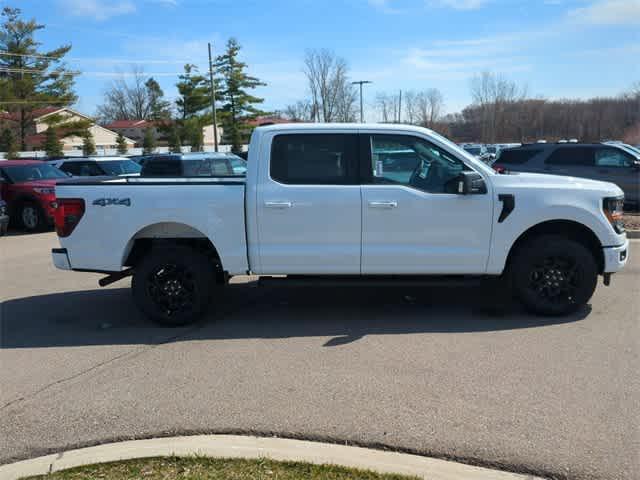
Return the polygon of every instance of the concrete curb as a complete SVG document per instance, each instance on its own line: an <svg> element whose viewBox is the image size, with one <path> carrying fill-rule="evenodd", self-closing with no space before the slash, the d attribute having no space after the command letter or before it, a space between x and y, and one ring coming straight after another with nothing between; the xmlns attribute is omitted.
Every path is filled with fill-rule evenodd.
<svg viewBox="0 0 640 480"><path fill-rule="evenodd" d="M640 238L640 230L628 230L627 229L626 234L629 239L636 239Z"/></svg>
<svg viewBox="0 0 640 480"><path fill-rule="evenodd" d="M412 475L431 480L534 480L540 477L499 471L448 461L414 455L333 444L288 439L230 435L200 435L196 436L174 437L121 442L63 452L0 466L0 480L14 480L26 476L39 475L84 465L129 459L172 455L185 456L196 455L231 458L267 458L284 461L300 461L317 464L333 464L385 473L394 473Z"/></svg>

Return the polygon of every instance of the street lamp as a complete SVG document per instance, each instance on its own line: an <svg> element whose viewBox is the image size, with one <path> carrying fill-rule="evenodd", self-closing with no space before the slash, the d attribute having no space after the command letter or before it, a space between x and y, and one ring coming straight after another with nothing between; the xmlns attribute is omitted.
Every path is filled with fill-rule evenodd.
<svg viewBox="0 0 640 480"><path fill-rule="evenodd" d="M362 88L363 84L368 84L373 83L372 81L362 80L358 81L350 82L354 85L359 85L360 95L360 122L362 123L364 122L363 117L363 90Z"/></svg>

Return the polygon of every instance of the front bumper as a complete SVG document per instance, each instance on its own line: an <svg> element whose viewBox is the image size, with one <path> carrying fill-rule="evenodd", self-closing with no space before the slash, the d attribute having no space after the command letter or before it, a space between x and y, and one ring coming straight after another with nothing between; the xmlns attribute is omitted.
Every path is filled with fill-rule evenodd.
<svg viewBox="0 0 640 480"><path fill-rule="evenodd" d="M72 270L68 256L66 248L53 248L52 251L52 258L54 266L59 269L64 270Z"/></svg>
<svg viewBox="0 0 640 480"><path fill-rule="evenodd" d="M604 256L604 273L614 273L620 271L625 266L628 261L629 253L629 240L625 238L625 241L623 245L614 247L607 247L603 248Z"/></svg>

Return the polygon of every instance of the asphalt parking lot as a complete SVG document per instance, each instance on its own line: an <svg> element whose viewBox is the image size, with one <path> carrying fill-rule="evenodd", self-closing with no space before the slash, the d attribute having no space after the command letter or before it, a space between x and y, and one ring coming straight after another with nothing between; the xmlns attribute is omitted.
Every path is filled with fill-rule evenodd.
<svg viewBox="0 0 640 480"><path fill-rule="evenodd" d="M244 278L229 288L226 301L203 323L189 328L165 329L151 325L134 309L126 280L99 290L96 275L56 271L50 263L49 250L58 244L53 233L0 237L0 463L102 441L197 432L251 432L379 445L566 478L640 479L640 241L633 241L628 269L614 277L612 287L599 286L590 307L570 318L540 319L515 309L489 314L478 307L478 292L471 289L328 289L262 288Z"/></svg>

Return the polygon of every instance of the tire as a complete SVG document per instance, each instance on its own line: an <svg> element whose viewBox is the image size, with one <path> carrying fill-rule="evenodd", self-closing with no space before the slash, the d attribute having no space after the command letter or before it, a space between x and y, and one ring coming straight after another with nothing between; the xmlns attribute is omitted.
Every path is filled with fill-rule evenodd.
<svg viewBox="0 0 640 480"><path fill-rule="evenodd" d="M132 291L135 303L146 316L160 325L173 327L187 325L198 320L207 312L216 283L213 264L208 257L189 247L176 246L153 249L135 268L132 283Z"/></svg>
<svg viewBox="0 0 640 480"><path fill-rule="evenodd" d="M530 312L545 316L559 316L573 313L585 305L591 298L597 285L598 273L597 263L590 251L582 244L558 235L546 235L532 239L517 250L508 271L511 288L515 296Z"/></svg>
<svg viewBox="0 0 640 480"><path fill-rule="evenodd" d="M16 214L17 220L22 229L30 233L43 231L47 226L47 219L41 207L36 202L27 201L19 205Z"/></svg>

